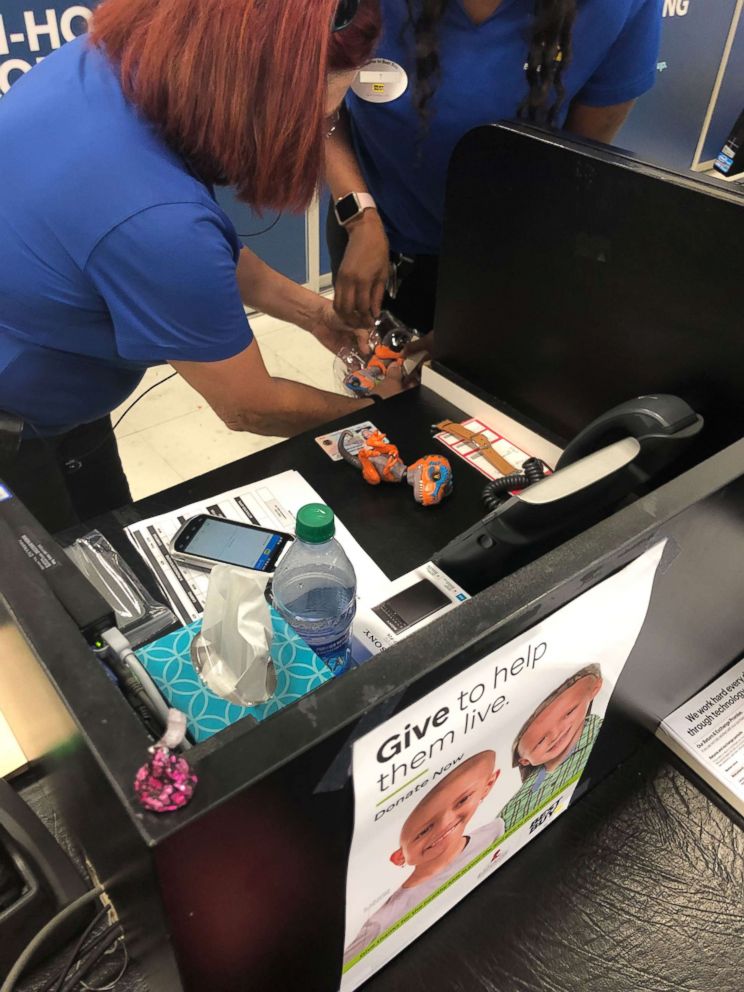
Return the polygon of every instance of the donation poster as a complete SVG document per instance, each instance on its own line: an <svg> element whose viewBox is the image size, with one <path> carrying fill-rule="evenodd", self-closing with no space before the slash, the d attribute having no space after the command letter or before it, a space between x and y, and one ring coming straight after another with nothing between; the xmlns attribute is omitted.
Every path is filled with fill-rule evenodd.
<svg viewBox="0 0 744 992"><path fill-rule="evenodd" d="M483 880L565 811L599 732L612 692L643 626L663 548L661 543L533 628L492 653L354 743L352 764L355 801L355 823L348 868L345 945L341 992L351 992L435 922Z"/></svg>

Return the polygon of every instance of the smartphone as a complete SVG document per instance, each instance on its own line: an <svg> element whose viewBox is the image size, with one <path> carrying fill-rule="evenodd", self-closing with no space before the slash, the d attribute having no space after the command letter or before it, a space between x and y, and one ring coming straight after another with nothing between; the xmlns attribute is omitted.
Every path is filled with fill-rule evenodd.
<svg viewBox="0 0 744 992"><path fill-rule="evenodd" d="M287 546L293 539L291 535L220 517L202 514L187 521L180 529L171 542L169 551L175 560L191 567L209 570L216 564L227 564L264 572L272 572Z"/></svg>
<svg viewBox="0 0 744 992"><path fill-rule="evenodd" d="M373 608L374 612L395 635L400 633L451 603L450 598L428 579L423 579Z"/></svg>

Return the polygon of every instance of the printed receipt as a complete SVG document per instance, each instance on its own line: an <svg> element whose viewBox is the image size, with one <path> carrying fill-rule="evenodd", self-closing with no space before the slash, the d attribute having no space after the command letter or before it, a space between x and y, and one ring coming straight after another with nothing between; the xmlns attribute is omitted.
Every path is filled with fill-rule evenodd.
<svg viewBox="0 0 744 992"><path fill-rule="evenodd" d="M168 546L180 527L193 516L205 513L288 533L294 534L296 513L307 503L323 501L298 472L288 471L259 482L223 493L210 499L191 504L178 510L139 522L126 528L127 535L157 579L176 614L185 625L200 618L203 614L209 580L209 572L186 567L175 562L169 554ZM382 594L389 584L387 577L355 540L340 520L336 517L336 535L353 564L357 576L358 594L362 599Z"/></svg>

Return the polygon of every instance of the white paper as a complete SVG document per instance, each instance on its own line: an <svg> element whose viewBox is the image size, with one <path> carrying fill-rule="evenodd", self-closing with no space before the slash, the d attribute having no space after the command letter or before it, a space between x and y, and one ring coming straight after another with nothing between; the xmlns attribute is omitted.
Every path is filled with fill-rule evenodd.
<svg viewBox="0 0 744 992"><path fill-rule="evenodd" d="M209 582L209 573L180 565L173 560L168 551L169 543L184 523L193 516L205 513L284 532L294 534L296 513L307 503L323 501L298 472L291 470L258 482L223 493L212 498L194 503L177 510L139 522L126 528L126 533L158 580L171 605L183 623L188 624L202 616ZM356 571L358 595L365 598L380 595L389 583L385 574L355 540L337 516L336 521L336 536L349 557Z"/></svg>
<svg viewBox="0 0 744 992"><path fill-rule="evenodd" d="M683 705L663 721L661 729L675 738L681 745L684 752L688 752L708 774L706 778L719 782L730 792L740 808L744 805L744 658Z"/></svg>
<svg viewBox="0 0 744 992"><path fill-rule="evenodd" d="M357 740L353 745L354 831L348 866L346 928L342 992L355 989L444 914L478 884L565 811L591 751L614 688L643 626L663 548L663 542L529 630Z"/></svg>

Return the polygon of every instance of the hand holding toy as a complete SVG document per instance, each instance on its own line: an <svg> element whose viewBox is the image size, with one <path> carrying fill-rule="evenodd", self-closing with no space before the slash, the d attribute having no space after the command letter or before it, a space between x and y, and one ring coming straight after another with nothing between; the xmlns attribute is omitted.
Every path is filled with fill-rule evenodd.
<svg viewBox="0 0 744 992"><path fill-rule="evenodd" d="M370 334L369 342L372 353L371 357L365 360L355 351L347 349L340 352L337 356L337 373L346 389L356 396L368 396L393 368L401 368L405 361L405 349L410 343L418 338L417 332L410 329L384 310L375 323L375 327Z"/></svg>

